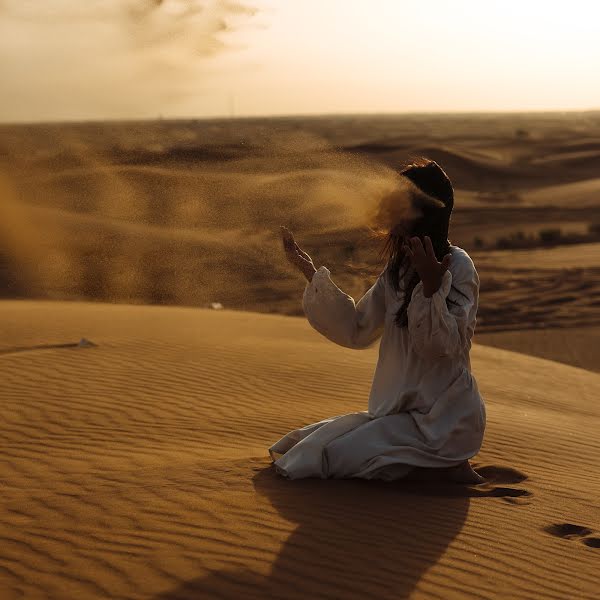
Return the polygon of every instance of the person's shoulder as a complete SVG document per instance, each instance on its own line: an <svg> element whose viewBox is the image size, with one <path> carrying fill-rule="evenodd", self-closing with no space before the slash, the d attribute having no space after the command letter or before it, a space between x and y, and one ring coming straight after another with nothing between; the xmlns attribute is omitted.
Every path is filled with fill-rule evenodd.
<svg viewBox="0 0 600 600"><path fill-rule="evenodd" d="M452 261L469 263L474 264L470 256L467 251L460 247L455 245L450 245L450 252L452 256Z"/></svg>
<svg viewBox="0 0 600 600"><path fill-rule="evenodd" d="M466 250L458 246L452 245L450 247L451 258L450 269L454 277L464 279L466 278L477 277L477 273L474 262Z"/></svg>

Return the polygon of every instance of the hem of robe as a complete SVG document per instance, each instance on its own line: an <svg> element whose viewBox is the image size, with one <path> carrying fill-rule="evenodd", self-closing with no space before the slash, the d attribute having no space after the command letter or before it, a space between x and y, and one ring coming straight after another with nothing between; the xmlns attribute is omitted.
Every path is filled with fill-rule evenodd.
<svg viewBox="0 0 600 600"><path fill-rule="evenodd" d="M403 443L395 444L382 440L381 451L373 455L356 458L354 467L344 467L344 449L335 457L329 456L335 444L343 444L343 438L371 422L384 420L398 415L371 416L367 410L328 418L292 431L273 444L268 450L277 473L290 480L312 477L324 479L333 478L345 479L349 478L380 479L391 481L405 477L416 467L424 467L435 468L456 466L476 455L480 451L480 446L466 449L453 456L439 455L439 448L429 445L427 440L421 436L406 434ZM401 413L409 419L410 413ZM399 431L398 436L402 438L403 433Z"/></svg>

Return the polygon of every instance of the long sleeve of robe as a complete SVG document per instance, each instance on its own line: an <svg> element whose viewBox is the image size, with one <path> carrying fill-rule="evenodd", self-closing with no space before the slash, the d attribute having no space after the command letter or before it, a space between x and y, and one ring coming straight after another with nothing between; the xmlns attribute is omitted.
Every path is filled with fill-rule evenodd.
<svg viewBox="0 0 600 600"><path fill-rule="evenodd" d="M334 478L362 477L390 480L402 477L415 467L440 467L456 465L478 453L482 442L486 419L485 404L472 374L469 355L478 305L479 278L472 260L462 248L451 246L452 260L438 291L429 298L424 297L422 282L414 288L407 311L408 327L399 328L393 319L404 298L403 290L396 294L383 271L357 303L334 283L328 268L322 265L306 285L302 300L304 312L311 327L331 342L348 348L361 349L370 347L380 340L378 359L368 400L368 410L331 417L289 432L268 449L278 473L291 479L307 477Z"/></svg>
<svg viewBox="0 0 600 600"><path fill-rule="evenodd" d="M313 275L312 279L306 286L302 301L304 313L312 327L330 340L342 346L357 349L368 348L382 336L385 313L385 286L382 274L358 302L344 292L332 281L329 269L322 265Z"/></svg>

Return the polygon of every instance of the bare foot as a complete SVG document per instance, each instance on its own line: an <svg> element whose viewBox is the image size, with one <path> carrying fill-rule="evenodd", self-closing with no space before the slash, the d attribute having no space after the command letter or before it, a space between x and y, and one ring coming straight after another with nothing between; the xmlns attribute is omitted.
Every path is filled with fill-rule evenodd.
<svg viewBox="0 0 600 600"><path fill-rule="evenodd" d="M457 483L468 484L480 484L485 482L485 479L473 469L468 460L456 466L443 469L445 478Z"/></svg>

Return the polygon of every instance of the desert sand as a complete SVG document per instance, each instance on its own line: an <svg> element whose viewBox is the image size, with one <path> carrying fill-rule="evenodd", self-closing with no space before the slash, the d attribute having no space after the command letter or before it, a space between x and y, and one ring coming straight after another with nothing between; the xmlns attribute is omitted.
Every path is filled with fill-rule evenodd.
<svg viewBox="0 0 600 600"><path fill-rule="evenodd" d="M600 358L590 359L590 337L577 333L600 325L600 111L575 113L360 116L0 125L0 297L206 307L218 302L227 309L302 316L297 275L283 259L278 226L287 225L318 265L328 265L337 284L357 299L369 287L380 268L377 256L379 246L368 237L368 214L395 179L397 168L412 157L424 155L439 161L454 183L456 200L450 232L452 242L472 254L482 280L477 329L482 341L600 371ZM542 344L530 342L551 329L553 340L569 338L567 344L555 343L550 357Z"/></svg>
<svg viewBox="0 0 600 600"><path fill-rule="evenodd" d="M468 487L436 481L284 480L272 469L266 448L288 430L330 416L365 408L378 347L357 351L335 346L316 333L303 318L228 310L21 300L0 302L0 396L3 400L0 517L0 586L3 598L143 598L162 599L449 598L597 598L600 551L599 479L600 375L580 368L476 344L472 352L473 368L486 402L488 419L485 443L473 463L488 480L484 485ZM82 337L91 343L76 346Z"/></svg>
<svg viewBox="0 0 600 600"><path fill-rule="evenodd" d="M600 112L550 114L354 116L340 117L0 125L0 395L4 412L0 428L0 600L19 598L258 599L542 598L565 599L598 598L600 425L600 312ZM357 351L335 346L311 329L301 310L304 279L285 262L278 226L287 225L318 266L327 265L335 283L357 300L379 273L378 246L368 235L368 217L404 162L421 154L439 161L454 182L456 198L450 233L452 242L470 252L481 278L480 301L472 358L474 373L486 402L488 421L484 446L472 463L488 482L471 488L441 482L436 474L389 483L354 480L283 480L271 467L267 448L290 430L335 415L365 409L378 347Z"/></svg>

